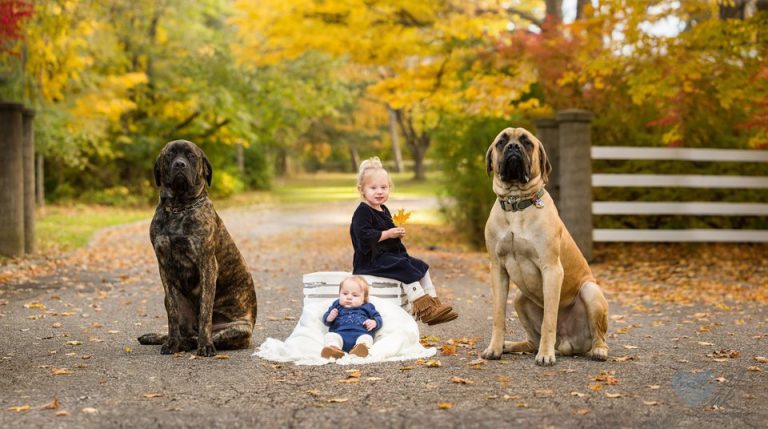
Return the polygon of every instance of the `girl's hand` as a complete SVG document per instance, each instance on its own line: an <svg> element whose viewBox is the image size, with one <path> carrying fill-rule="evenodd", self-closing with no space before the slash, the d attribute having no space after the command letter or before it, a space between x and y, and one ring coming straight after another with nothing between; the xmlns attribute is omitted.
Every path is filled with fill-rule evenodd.
<svg viewBox="0 0 768 429"><path fill-rule="evenodd" d="M363 324L368 331L370 331L376 328L377 324L377 322L376 321L372 319L369 319L364 322L363 323Z"/></svg>
<svg viewBox="0 0 768 429"><path fill-rule="evenodd" d="M385 234L387 234L389 239L390 238L400 238L405 237L406 233L405 229L401 227L396 227L385 231Z"/></svg>
<svg viewBox="0 0 768 429"><path fill-rule="evenodd" d="M334 308L335 309L332 309L326 319L326 321L330 323L331 322L335 320L338 315L338 309Z"/></svg>

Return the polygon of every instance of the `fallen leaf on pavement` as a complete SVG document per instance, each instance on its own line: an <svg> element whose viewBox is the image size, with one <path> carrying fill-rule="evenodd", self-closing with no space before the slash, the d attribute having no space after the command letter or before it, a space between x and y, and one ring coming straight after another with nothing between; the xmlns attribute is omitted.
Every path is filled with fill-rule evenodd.
<svg viewBox="0 0 768 429"><path fill-rule="evenodd" d="M639 347L638 346L630 345L624 345L622 346L626 349L639 349Z"/></svg>
<svg viewBox="0 0 768 429"><path fill-rule="evenodd" d="M768 363L768 358L760 356L756 356L758 357L754 357L753 360L754 360L761 363Z"/></svg>
<svg viewBox="0 0 768 429"><path fill-rule="evenodd" d="M215 357L215 359L224 360L230 359L230 356L229 356L225 354L217 354Z"/></svg>
<svg viewBox="0 0 768 429"><path fill-rule="evenodd" d="M471 384L475 383L471 380L455 376L451 378L451 381L454 383L467 385L465 384Z"/></svg>
<svg viewBox="0 0 768 429"><path fill-rule="evenodd" d="M748 371L759 372L763 371L762 368L761 368L757 366L749 366L747 369Z"/></svg>
<svg viewBox="0 0 768 429"><path fill-rule="evenodd" d="M93 414L98 413L98 410L94 408L90 407L87 407L80 410L84 413L89 414Z"/></svg>
<svg viewBox="0 0 768 429"><path fill-rule="evenodd" d="M58 409L60 406L60 402L57 400L59 399L54 399L53 401L49 403L42 406L41 408L44 409Z"/></svg>
<svg viewBox="0 0 768 429"><path fill-rule="evenodd" d="M55 416L60 417L66 417L70 416L70 413L68 411L64 410L60 410L55 413Z"/></svg>
<svg viewBox="0 0 768 429"><path fill-rule="evenodd" d="M27 405L23 405L21 406L12 406L8 408L9 411L24 412L29 411L31 408L31 406Z"/></svg>
<svg viewBox="0 0 768 429"><path fill-rule="evenodd" d="M451 409L453 406L453 404L449 402L438 402L437 405L438 409L443 409L443 410L447 409Z"/></svg>
<svg viewBox="0 0 768 429"><path fill-rule="evenodd" d="M163 395L162 393L154 392L148 392L150 393L145 393L142 395L146 398L153 398L162 397Z"/></svg>
<svg viewBox="0 0 768 429"><path fill-rule="evenodd" d="M606 397L611 398L618 398L623 396L623 394L621 393L612 393L606 392L605 395Z"/></svg>
<svg viewBox="0 0 768 429"><path fill-rule="evenodd" d="M469 362L468 363L469 366L476 369L479 369L481 366L486 364L486 362L484 359L480 358L478 359L476 359Z"/></svg>
<svg viewBox="0 0 768 429"><path fill-rule="evenodd" d="M636 357L632 356L617 356L615 357L611 357L609 360L616 362L623 362L632 360L636 360Z"/></svg>
<svg viewBox="0 0 768 429"><path fill-rule="evenodd" d="M54 376L63 375L71 375L72 371L67 368L52 368L51 371Z"/></svg>
<svg viewBox="0 0 768 429"><path fill-rule="evenodd" d="M661 405L661 402L654 400L652 400L648 401L644 400L642 401L645 405L652 406Z"/></svg>
<svg viewBox="0 0 768 429"><path fill-rule="evenodd" d="M584 416L590 414L592 411L589 409L585 408L582 408L574 410L574 414L578 416Z"/></svg>
<svg viewBox="0 0 768 429"><path fill-rule="evenodd" d="M551 389L538 389L534 391L534 395L535 397L544 398L553 397L555 392Z"/></svg>
<svg viewBox="0 0 768 429"><path fill-rule="evenodd" d="M440 349L441 353L441 355L447 356L451 356L455 355L457 350L457 346L454 344L445 344L447 345L443 345Z"/></svg>
<svg viewBox="0 0 768 429"><path fill-rule="evenodd" d="M735 350L729 349L720 349L722 350L712 352L712 353L707 355L707 356L715 358L737 358L740 356L740 352Z"/></svg>
<svg viewBox="0 0 768 429"><path fill-rule="evenodd" d="M574 391L569 394L572 396L578 397L582 397L586 396L586 394Z"/></svg>
<svg viewBox="0 0 768 429"><path fill-rule="evenodd" d="M343 403L349 401L349 398L332 398L328 400L328 402L333 403Z"/></svg>
<svg viewBox="0 0 768 429"><path fill-rule="evenodd" d="M67 341L66 340L65 345L82 345L82 341L78 341L74 340L72 341Z"/></svg>
<svg viewBox="0 0 768 429"><path fill-rule="evenodd" d="M24 307L28 309L46 309L45 305L41 303L37 302L33 302L25 304L24 303Z"/></svg>

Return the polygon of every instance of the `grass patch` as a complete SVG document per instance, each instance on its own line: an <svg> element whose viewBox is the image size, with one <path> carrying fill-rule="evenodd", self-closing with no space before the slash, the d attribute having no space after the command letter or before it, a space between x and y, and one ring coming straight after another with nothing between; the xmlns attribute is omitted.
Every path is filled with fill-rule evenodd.
<svg viewBox="0 0 768 429"><path fill-rule="evenodd" d="M304 174L289 178L276 179L272 192L257 191L240 194L226 200L220 200L214 201L217 207L247 206L256 204L273 203L323 203L359 199L359 194L356 188L356 174L350 173L319 173L315 174ZM410 172L403 173L390 173L394 184L391 195L395 198L435 197L439 186L440 176L436 173L431 173L426 181L414 181Z"/></svg>
<svg viewBox="0 0 768 429"><path fill-rule="evenodd" d="M97 230L107 227L151 219L153 209L149 208L140 209L109 206L76 204L71 206L47 206L43 209L38 211L36 222L37 251L43 253L54 251L69 251L86 245Z"/></svg>

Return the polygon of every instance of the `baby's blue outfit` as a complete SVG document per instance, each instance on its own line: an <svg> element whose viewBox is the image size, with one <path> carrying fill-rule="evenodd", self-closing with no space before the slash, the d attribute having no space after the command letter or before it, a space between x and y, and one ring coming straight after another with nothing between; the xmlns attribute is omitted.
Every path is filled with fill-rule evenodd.
<svg viewBox="0 0 768 429"><path fill-rule="evenodd" d="M372 335L382 327L382 319L380 315L373 304L365 302L362 306L354 308L345 308L340 305L337 298L324 314L322 318L323 323L329 327L329 332L333 332L339 334L343 340L343 351L348 352L353 348L358 337L364 334ZM376 326L372 331L368 331L363 324L368 319L376 321ZM327 318L329 314L335 308L340 312L332 322L327 322Z"/></svg>

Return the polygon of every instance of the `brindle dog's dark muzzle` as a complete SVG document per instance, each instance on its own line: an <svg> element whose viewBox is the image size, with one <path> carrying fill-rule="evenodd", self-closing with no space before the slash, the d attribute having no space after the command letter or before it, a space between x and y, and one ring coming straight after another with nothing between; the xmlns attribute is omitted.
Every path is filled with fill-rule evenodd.
<svg viewBox="0 0 768 429"><path fill-rule="evenodd" d="M189 161L182 155L178 155L171 163L171 184L174 189L178 189L190 187L195 183Z"/></svg>
<svg viewBox="0 0 768 429"><path fill-rule="evenodd" d="M512 142L505 146L504 150L500 158L499 167L499 175L505 182L509 183L517 181L524 184L530 181L530 159L520 143Z"/></svg>

